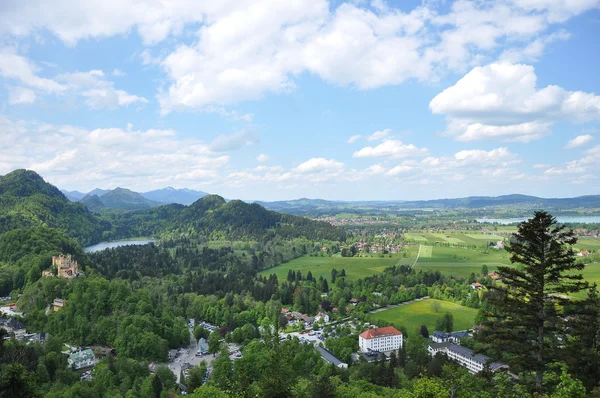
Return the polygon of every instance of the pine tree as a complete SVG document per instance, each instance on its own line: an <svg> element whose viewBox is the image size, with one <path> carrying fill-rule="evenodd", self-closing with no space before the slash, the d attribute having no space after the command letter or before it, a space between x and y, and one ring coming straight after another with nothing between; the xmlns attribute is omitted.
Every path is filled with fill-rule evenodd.
<svg viewBox="0 0 600 398"><path fill-rule="evenodd" d="M576 264L572 246L578 241L572 230L566 230L566 225L557 225L555 218L545 211L537 211L533 218L520 224L506 249L510 254L510 261L517 266L500 266L497 271L502 278L502 286L489 286L495 294L490 294L490 309L481 336L482 340L490 343L492 347L501 348L514 371L533 372L535 376L535 390L543 395L543 381L546 364L557 359L560 349L559 334L564 326L560 310L571 301L566 295L586 288L581 276L571 272L583 269L584 264Z"/></svg>
<svg viewBox="0 0 600 398"><path fill-rule="evenodd" d="M567 327L570 337L567 341L565 351L567 355L565 359L569 366L569 370L575 377L583 382L586 387L590 390L597 386L600 381L600 297L599 297L596 283L589 290L587 298L577 303L573 310L574 313L568 317Z"/></svg>

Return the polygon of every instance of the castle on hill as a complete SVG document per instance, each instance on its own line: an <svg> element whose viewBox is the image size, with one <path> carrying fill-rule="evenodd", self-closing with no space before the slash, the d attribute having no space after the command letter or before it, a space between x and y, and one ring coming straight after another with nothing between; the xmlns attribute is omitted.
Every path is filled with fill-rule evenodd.
<svg viewBox="0 0 600 398"><path fill-rule="evenodd" d="M56 269L58 277L63 278L75 278L78 274L78 262L72 258L70 254L65 255L61 254L61 255L52 257L52 265L50 270L44 270L41 275L44 277L54 276L53 270Z"/></svg>

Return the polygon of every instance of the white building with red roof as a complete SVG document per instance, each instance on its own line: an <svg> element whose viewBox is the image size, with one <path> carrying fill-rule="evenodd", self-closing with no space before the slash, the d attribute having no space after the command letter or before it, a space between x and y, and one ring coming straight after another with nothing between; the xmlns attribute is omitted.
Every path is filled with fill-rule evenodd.
<svg viewBox="0 0 600 398"><path fill-rule="evenodd" d="M359 347L362 352L376 351L381 352L387 352L400 349L403 345L403 337L402 333L392 326L380 328L368 329L359 335Z"/></svg>

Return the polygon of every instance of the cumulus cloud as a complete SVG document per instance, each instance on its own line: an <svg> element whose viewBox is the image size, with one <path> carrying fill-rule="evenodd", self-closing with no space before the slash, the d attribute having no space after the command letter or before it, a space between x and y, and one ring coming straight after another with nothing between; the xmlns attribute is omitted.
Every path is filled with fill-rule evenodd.
<svg viewBox="0 0 600 398"><path fill-rule="evenodd" d="M381 140L388 137L391 132L391 129L383 129L385 130L380 130L373 133L366 139L369 141L374 141Z"/></svg>
<svg viewBox="0 0 600 398"><path fill-rule="evenodd" d="M212 151L217 152L224 152L236 150L240 149L248 145L254 144L258 142L257 136L254 132L246 130L242 130L229 134L225 134L217 136L212 142L209 147Z"/></svg>
<svg viewBox="0 0 600 398"><path fill-rule="evenodd" d="M106 80L104 72L100 70L93 70L86 72L76 72L59 74L55 79L67 87L85 98L85 102L89 107L94 109L109 108L115 108L119 106L127 106L137 102L145 103L149 102L146 98L131 94L123 90L116 89L113 82Z"/></svg>
<svg viewBox="0 0 600 398"><path fill-rule="evenodd" d="M126 106L137 102L148 103L148 99L115 88L114 83L106 79L104 73L100 70L93 70L86 72L65 73L49 78L39 76L40 68L27 58L7 49L0 49L0 76L8 80L14 80L27 87L19 87L12 90L9 100L10 104L22 104L33 103L41 95L51 94L64 96L69 95L81 96L85 98L85 103L91 108L114 108L120 106Z"/></svg>
<svg viewBox="0 0 600 398"><path fill-rule="evenodd" d="M410 172L414 170L414 166L404 165L399 165L390 169L387 173L389 175L393 176Z"/></svg>
<svg viewBox="0 0 600 398"><path fill-rule="evenodd" d="M425 148L418 148L412 144L405 144L398 140L388 140L374 147L368 146L363 148L358 151L354 152L353 157L359 158L374 157L393 157L397 158L401 157L424 156L428 154L428 150Z"/></svg>
<svg viewBox="0 0 600 398"><path fill-rule="evenodd" d="M3 133L3 143L0 147L0 175L17 168L29 168L40 172L54 184L68 188L90 189L99 186L108 187L125 186L136 190L142 184L144 189L162 187L169 185L197 187L200 181L205 182L215 181L220 169L229 163L229 157L214 154L206 144L199 140L182 138L173 130L135 130L129 131L118 128L106 128L89 130L71 126L42 124L11 120L0 116L0 129Z"/></svg>
<svg viewBox="0 0 600 398"><path fill-rule="evenodd" d="M486 66L474 68L455 84L436 96L430 103L430 108L433 113L446 115L447 125L446 134L460 141L471 141L491 139L526 142L540 138L548 134L550 126L559 121L566 121L574 123L581 123L600 119L600 96L579 91L571 92L557 86L548 86L542 89L536 89L537 77L533 67L528 65L504 63L495 63Z"/></svg>
<svg viewBox="0 0 600 398"><path fill-rule="evenodd" d="M27 86L32 89L36 89L48 93L56 93L64 91L66 87L50 79L37 76L39 68L27 58L17 54L12 49L0 48L0 76L6 79L15 80L22 84Z"/></svg>
<svg viewBox="0 0 600 398"><path fill-rule="evenodd" d="M363 90L402 83L408 80L435 81L450 70L460 72L487 57L495 56L501 47L508 45L518 50L506 52L505 60L534 60L551 41L566 39L565 33L547 33L548 28L598 6L598 0L559 1L511 0L490 3L471 0L455 1L448 7L439 7L437 2L425 2L406 12L382 1L331 2L326 0L300 0L289 2L274 0L241 1L225 0L216 2L164 1L125 2L116 0L87 0L83 6L76 0L56 0L50 6L42 0L12 2L8 12L0 12L0 32L20 37L49 32L72 47L81 40L136 33L147 46L163 42L171 36L189 34L191 27L196 33L189 42L173 48L165 47L166 56L145 48L139 55L145 64L159 64L166 73L167 87L158 95L163 114L180 109L201 109L209 105L221 106L235 102L260 98L266 94L287 92L295 88L297 77L303 73L311 73L332 84L354 87Z"/></svg>
<svg viewBox="0 0 600 398"><path fill-rule="evenodd" d="M309 174L321 172L335 172L344 168L344 164L333 159L317 158L312 158L297 166L295 169L296 172Z"/></svg>
<svg viewBox="0 0 600 398"><path fill-rule="evenodd" d="M571 140L566 144L565 148L569 149L578 147L589 143L595 138L591 135L580 135Z"/></svg>
<svg viewBox="0 0 600 398"><path fill-rule="evenodd" d="M354 135L348 138L347 143L350 144L354 143L362 137L362 135L358 134L359 135Z"/></svg>
<svg viewBox="0 0 600 398"><path fill-rule="evenodd" d="M113 76L118 77L122 77L126 75L126 73L121 70L117 68L114 68L112 74Z"/></svg>
<svg viewBox="0 0 600 398"><path fill-rule="evenodd" d="M256 157L256 159L257 161L262 163L267 161L270 157L268 155L264 154L261 154Z"/></svg>

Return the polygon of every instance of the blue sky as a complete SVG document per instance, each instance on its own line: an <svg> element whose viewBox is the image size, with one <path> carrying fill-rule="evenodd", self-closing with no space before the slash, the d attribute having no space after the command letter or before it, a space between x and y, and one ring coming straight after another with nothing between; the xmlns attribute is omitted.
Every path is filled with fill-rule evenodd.
<svg viewBox="0 0 600 398"><path fill-rule="evenodd" d="M522 193L548 197L563 197L599 193L600 139L600 0L521 0L448 2L277 0L202 2L175 0L171 2L110 0L81 2L59 0L50 7L41 1L2 3L0 9L0 175L20 167L36 170L48 181L64 189L86 191L120 186L143 191L169 186L204 190L231 198L275 200L305 197L351 200L400 200Z"/></svg>

